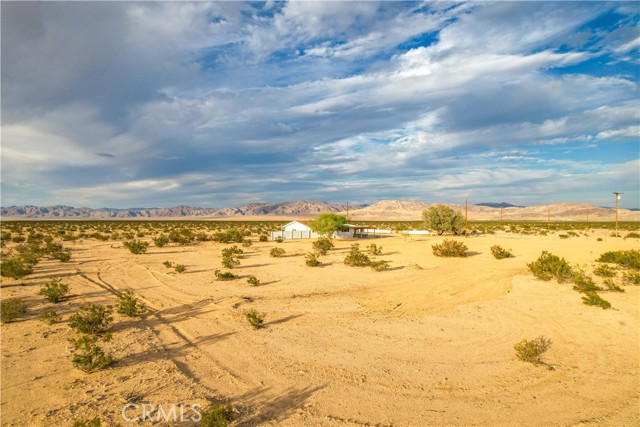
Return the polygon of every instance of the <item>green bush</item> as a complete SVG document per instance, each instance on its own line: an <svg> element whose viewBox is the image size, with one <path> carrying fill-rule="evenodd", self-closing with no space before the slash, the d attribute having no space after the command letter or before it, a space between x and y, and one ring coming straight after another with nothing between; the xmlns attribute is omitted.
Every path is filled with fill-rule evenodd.
<svg viewBox="0 0 640 427"><path fill-rule="evenodd" d="M242 241L242 246L245 247L251 247L253 244L251 240L246 238Z"/></svg>
<svg viewBox="0 0 640 427"><path fill-rule="evenodd" d="M430 207L423 212L423 216L424 226L429 229L434 230L440 235L451 232L457 235L464 227L464 218L460 211L454 211L450 206L439 204Z"/></svg>
<svg viewBox="0 0 640 427"><path fill-rule="evenodd" d="M201 424L202 427L227 427L235 418L234 406L229 403L223 405L213 404L200 412L202 417Z"/></svg>
<svg viewBox="0 0 640 427"><path fill-rule="evenodd" d="M635 232L631 232L624 236L626 237L623 238L640 238L640 233Z"/></svg>
<svg viewBox="0 0 640 427"><path fill-rule="evenodd" d="M640 250L621 250L617 251L609 251L602 254L600 256L596 261L600 262L615 263L627 268L640 269Z"/></svg>
<svg viewBox="0 0 640 427"><path fill-rule="evenodd" d="M503 259L513 257L513 255L510 250L505 249L498 245L493 245L490 249L493 256L497 259Z"/></svg>
<svg viewBox="0 0 640 427"><path fill-rule="evenodd" d="M113 320L112 314L112 308L109 306L104 306L90 303L82 306L77 312L70 316L69 321L69 326L79 333L93 335L101 334L107 332Z"/></svg>
<svg viewBox="0 0 640 427"><path fill-rule="evenodd" d="M313 241L312 246L313 250L317 256L322 255L326 255L330 249L331 249L335 246L334 245L330 238L326 238L322 237L324 238L318 238L314 243Z"/></svg>
<svg viewBox="0 0 640 427"><path fill-rule="evenodd" d="M602 282L607 288L608 291L619 292L624 292L625 290L619 286L611 279L606 279Z"/></svg>
<svg viewBox="0 0 640 427"><path fill-rule="evenodd" d="M307 253L305 256L305 262L307 266L314 267L318 266L321 264L317 257L315 253Z"/></svg>
<svg viewBox="0 0 640 427"><path fill-rule="evenodd" d="M433 255L440 257L464 257L468 256L468 248L463 242L452 240L445 239L441 244L436 244L432 245Z"/></svg>
<svg viewBox="0 0 640 427"><path fill-rule="evenodd" d="M358 242L351 245L350 251L347 255L343 261L345 265L357 267L361 267L370 266L371 262L370 258L365 254L360 251Z"/></svg>
<svg viewBox="0 0 640 427"><path fill-rule="evenodd" d="M542 336L541 336L533 340L522 340L514 346L517 358L519 359L536 365L542 363L540 355L547 351L551 344L551 341Z"/></svg>
<svg viewBox="0 0 640 427"><path fill-rule="evenodd" d="M230 272L221 272L217 268L214 272L216 279L217 280L221 281L225 281L232 280L236 278L234 274Z"/></svg>
<svg viewBox="0 0 640 427"><path fill-rule="evenodd" d="M259 242L267 242L268 240L268 236L263 234L259 236Z"/></svg>
<svg viewBox="0 0 640 427"><path fill-rule="evenodd" d="M285 252L286 251L282 248L272 248L270 251L270 256L273 257L280 257L284 256Z"/></svg>
<svg viewBox="0 0 640 427"><path fill-rule="evenodd" d="M547 281L555 278L560 283L571 280L572 276L572 270L569 264L564 259L545 251L543 251L539 258L535 262L529 263L527 265L535 276L540 279Z"/></svg>
<svg viewBox="0 0 640 427"><path fill-rule="evenodd" d="M169 238L165 235L161 235L158 237L153 239L154 245L157 247L161 248L168 244L170 242Z"/></svg>
<svg viewBox="0 0 640 427"><path fill-rule="evenodd" d="M67 249L67 250L56 251L56 252L51 253L51 257L61 262L68 262L71 260L72 254L71 256L71 251Z"/></svg>
<svg viewBox="0 0 640 427"><path fill-rule="evenodd" d="M62 317L54 310L50 309L43 312L38 316L39 320L40 320L50 325L52 325L56 323L59 323L62 319Z"/></svg>
<svg viewBox="0 0 640 427"><path fill-rule="evenodd" d="M259 329L262 325L264 321L264 314L262 314L258 313L255 309L252 309L245 312L245 316L250 325L255 329Z"/></svg>
<svg viewBox="0 0 640 427"><path fill-rule="evenodd" d="M282 236L278 236L273 240L278 243L283 243L284 241L283 237Z"/></svg>
<svg viewBox="0 0 640 427"><path fill-rule="evenodd" d="M1 302L0 305L0 320L3 323L8 323L13 321L22 314L26 313L27 307L25 303L22 299L16 298L12 298Z"/></svg>
<svg viewBox="0 0 640 427"><path fill-rule="evenodd" d="M250 275L247 279L247 283L252 286L257 286L260 284L260 280L255 277L256 276Z"/></svg>
<svg viewBox="0 0 640 427"><path fill-rule="evenodd" d="M95 417L97 418L90 419L82 418L78 419L74 419L73 422L72 427L101 427L101 423L99 418Z"/></svg>
<svg viewBox="0 0 640 427"><path fill-rule="evenodd" d="M132 290L125 290L116 296L118 305L117 312L124 315L131 317L138 317L145 313L147 309L144 303L143 303L137 298Z"/></svg>
<svg viewBox="0 0 640 427"><path fill-rule="evenodd" d="M560 234L557 236L561 239L568 239L570 236L567 234Z"/></svg>
<svg viewBox="0 0 640 427"><path fill-rule="evenodd" d="M244 237L242 233L234 228L230 228L222 232L215 233L212 239L214 241L222 243L230 243L234 242L237 243L241 243L244 241Z"/></svg>
<svg viewBox="0 0 640 427"><path fill-rule="evenodd" d="M375 261L371 261L369 265L374 270L380 272L378 271L383 271L388 270L389 266L389 262L387 261L382 260L379 260Z"/></svg>
<svg viewBox="0 0 640 427"><path fill-rule="evenodd" d="M587 275L581 269L577 269L572 272L572 280L574 284L573 289L579 292L585 293L587 292L601 290L601 288L595 284L592 278Z"/></svg>
<svg viewBox="0 0 640 427"><path fill-rule="evenodd" d="M73 353L72 362L73 366L85 372L89 373L104 369L110 365L113 361L113 357L109 354L105 354L104 350L98 345L95 337L84 335L79 338L69 340L73 347Z"/></svg>
<svg viewBox="0 0 640 427"><path fill-rule="evenodd" d="M582 297L584 304L588 305L597 306L606 309L611 308L611 304L607 301L602 298L594 291L584 292L586 296Z"/></svg>
<svg viewBox="0 0 640 427"><path fill-rule="evenodd" d="M40 289L39 294L44 296L51 302L55 303L60 302L69 291L69 286L61 282L61 279L57 278L53 278L46 284Z"/></svg>
<svg viewBox="0 0 640 427"><path fill-rule="evenodd" d="M4 277L9 277L13 279L19 279L32 273L34 264L29 263L20 257L13 256L11 257L3 257L3 258L0 264L0 275Z"/></svg>
<svg viewBox="0 0 640 427"><path fill-rule="evenodd" d="M622 278L624 283L627 284L636 285L640 285L640 272L633 272L629 271L631 272L625 272Z"/></svg>
<svg viewBox="0 0 640 427"><path fill-rule="evenodd" d="M617 274L616 270L615 270L606 264L601 264L594 268L593 272L596 276L603 277L615 277Z"/></svg>
<svg viewBox="0 0 640 427"><path fill-rule="evenodd" d="M123 243L123 247L124 246L133 254L145 254L149 246L149 243L144 241L138 240L131 240L133 241L128 241Z"/></svg>
<svg viewBox="0 0 640 427"><path fill-rule="evenodd" d="M163 264L165 267L170 268L174 265L173 264L171 261L164 261Z"/></svg>
<svg viewBox="0 0 640 427"><path fill-rule="evenodd" d="M174 268L175 271L180 274L185 272L186 270L186 266L182 264L176 264Z"/></svg>
<svg viewBox="0 0 640 427"><path fill-rule="evenodd" d="M372 243L367 247L369 254L374 255L380 255L382 252L382 247L378 247L375 243Z"/></svg>

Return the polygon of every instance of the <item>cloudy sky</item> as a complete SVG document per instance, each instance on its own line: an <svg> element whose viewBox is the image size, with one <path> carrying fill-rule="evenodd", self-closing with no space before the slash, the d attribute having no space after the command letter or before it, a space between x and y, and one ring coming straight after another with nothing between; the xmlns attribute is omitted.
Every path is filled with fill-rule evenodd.
<svg viewBox="0 0 640 427"><path fill-rule="evenodd" d="M382 199L413 199L427 202L502 201L526 205L562 201L613 205L612 190L625 192L620 206L638 208L640 123L640 2L475 2L471 3L369 2L42 2L1 2L2 206L19 204L127 207L188 205L213 207L304 199L369 203Z"/></svg>

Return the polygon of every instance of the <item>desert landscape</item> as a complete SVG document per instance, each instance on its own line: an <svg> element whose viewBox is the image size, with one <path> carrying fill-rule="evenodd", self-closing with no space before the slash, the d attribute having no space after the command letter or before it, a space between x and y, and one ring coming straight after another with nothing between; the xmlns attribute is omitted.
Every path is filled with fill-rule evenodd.
<svg viewBox="0 0 640 427"><path fill-rule="evenodd" d="M183 404L188 408L232 404L236 426L284 426L565 425L632 426L640 421L639 351L640 295L636 270L608 264L613 280L598 276L599 258L605 251L638 251L637 223L620 223L619 238L612 231L613 224L553 224L549 232L545 224L471 225L481 231L467 236L408 236L398 233L374 239L333 239L335 247L317 258L321 264L312 268L304 262L315 240L260 241L268 229L279 229L281 222L9 222L2 223L4 259L21 245L19 236L62 244L72 257L66 262L44 256L24 278L2 278L2 301L18 298L26 303L27 311L2 325L2 426L69 426L98 419L106 426L153 425L201 425L195 421L176 422L157 408ZM114 313L110 339L99 345L114 358L108 367L89 374L73 366L70 339L79 337L69 325L71 316L87 303L117 306L116 296L130 289L148 310L137 318ZM593 279L612 308L585 305L571 283L536 279L528 267L545 250L559 256ZM223 251L235 245L208 240L222 230L242 230L244 242L231 280L219 280ZM389 262L384 272L343 263L355 242L365 254L373 242L380 253L369 257ZM517 359L515 344L542 336L552 342L537 364ZM468 246L467 256L459 258L435 257L432 246L452 239ZM61 301L53 304L37 291L56 277L70 289ZM202 240L154 245L159 235L189 229ZM139 242L149 242L147 253L133 254L124 243L140 235ZM514 255L504 259L494 259L491 247L498 245ZM265 321L255 329L246 319L252 309ZM51 324L43 321L43 313L54 308L59 318ZM139 420L144 408L149 420ZM278 247L285 253L272 257ZM259 283L247 283L253 275Z"/></svg>

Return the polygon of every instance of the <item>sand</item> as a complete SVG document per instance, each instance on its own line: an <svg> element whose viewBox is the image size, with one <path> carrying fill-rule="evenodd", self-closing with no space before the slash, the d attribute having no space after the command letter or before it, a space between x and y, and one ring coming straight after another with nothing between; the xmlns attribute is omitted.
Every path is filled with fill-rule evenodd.
<svg viewBox="0 0 640 427"><path fill-rule="evenodd" d="M546 249L588 269L604 250L638 249L638 239L611 239L605 231L589 235L562 240L555 236L490 235L463 239L474 255L464 259L446 259L434 257L430 246L442 237L388 237L368 240L384 247L380 258L391 262L391 270L383 272L345 266L342 262L351 241L336 241L337 247L321 259L323 267L305 267L303 254L311 249L310 240L256 243L245 251L241 266L232 270L242 278L227 282L214 281L214 270L220 267L220 252L226 245L210 242L184 247L151 247L146 255L132 255L117 242L78 241L73 244L72 262L43 261L33 275L21 280L2 279L2 298L25 297L30 309L20 321L2 325L1 426L70 426L74 417L100 417L104 425L191 425L187 423L127 423L121 416L125 393L134 391L151 405L194 404L230 400L238 410L238 426L412 426L443 425L633 426L640 424L640 307L640 286L625 286L625 293L600 292L614 306L610 311L584 305L570 284L538 281L525 267ZM64 322L50 326L36 319L39 313L54 306L36 292L50 277L61 277L71 288L71 297L55 306L65 319L83 303L115 304L114 290L133 289L151 309L142 320L115 315L112 341L103 345L117 360L108 370L86 374L72 367L68 339L76 336ZM543 359L547 365L535 366L516 359L513 344L543 335L553 341ZM243 316L251 307L265 314L265 327L253 331ZM488 249L496 243L513 250L515 258L495 260ZM178 274L161 264L166 260L187 265L186 273ZM275 246L285 248L286 257L271 258L268 251ZM254 288L246 283L248 274L260 278L262 285Z"/></svg>

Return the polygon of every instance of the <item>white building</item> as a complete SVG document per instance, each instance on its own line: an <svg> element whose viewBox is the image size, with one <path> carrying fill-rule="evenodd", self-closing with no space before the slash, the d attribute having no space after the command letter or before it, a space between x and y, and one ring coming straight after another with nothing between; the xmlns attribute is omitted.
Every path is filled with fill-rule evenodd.
<svg viewBox="0 0 640 427"><path fill-rule="evenodd" d="M283 226L283 230L286 232L301 231L309 231L311 230L309 226L307 221L293 221Z"/></svg>

